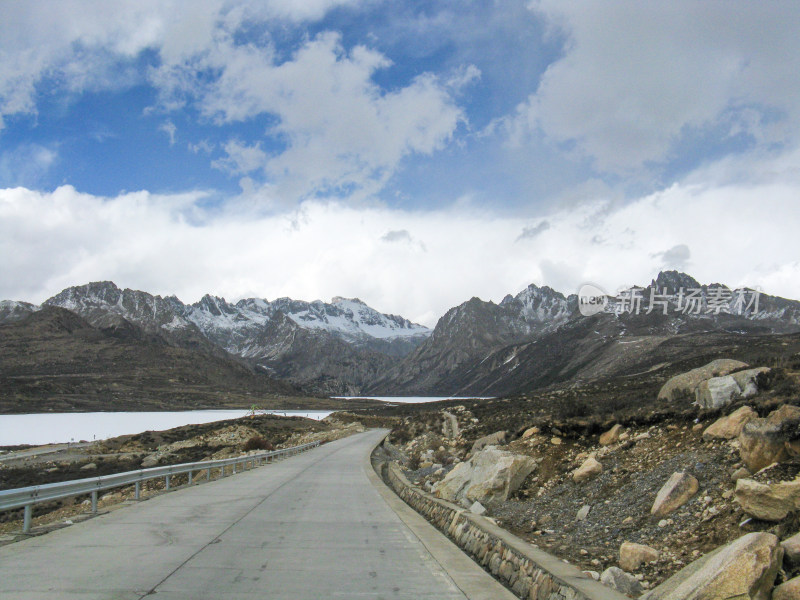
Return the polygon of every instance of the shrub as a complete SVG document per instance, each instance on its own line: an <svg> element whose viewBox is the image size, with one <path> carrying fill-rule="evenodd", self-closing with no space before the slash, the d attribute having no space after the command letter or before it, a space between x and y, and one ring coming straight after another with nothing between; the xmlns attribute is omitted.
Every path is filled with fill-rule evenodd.
<svg viewBox="0 0 800 600"><path fill-rule="evenodd" d="M264 450L269 451L273 450L273 445L266 440L263 436L259 435L255 435L248 439L245 443L243 447L243 451Z"/></svg>

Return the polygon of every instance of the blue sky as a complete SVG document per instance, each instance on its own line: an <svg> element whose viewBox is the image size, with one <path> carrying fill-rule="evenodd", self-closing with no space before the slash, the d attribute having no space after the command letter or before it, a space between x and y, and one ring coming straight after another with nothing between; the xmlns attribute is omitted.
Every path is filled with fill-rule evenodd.
<svg viewBox="0 0 800 600"><path fill-rule="evenodd" d="M763 286L772 292L800 298L800 252L796 240L800 109L800 9L795 2L424 2L384 2L376 0L108 2L6 2L0 33L0 297L40 301L64 287L100 279L193 301L207 291L228 297L286 295L306 299L359 295L377 308L431 323L449 307L475 295L498 300L532 282L571 292L588 279L612 288L647 281L662 268L681 268L704 280Z"/></svg>

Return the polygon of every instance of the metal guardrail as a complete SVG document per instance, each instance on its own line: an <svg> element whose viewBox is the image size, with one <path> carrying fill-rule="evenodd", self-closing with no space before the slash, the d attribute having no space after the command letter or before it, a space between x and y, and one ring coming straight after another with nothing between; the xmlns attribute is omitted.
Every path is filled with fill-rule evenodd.
<svg viewBox="0 0 800 600"><path fill-rule="evenodd" d="M278 458L291 456L320 445L320 441L274 451L227 459L178 464L131 471L116 474L7 490L0 490L0 511L24 508L23 533L29 533L31 527L32 509L35 504L87 494L91 495L91 514L97 514L97 504L98 492L135 484L135 500L140 500L141 482L164 477L166 490L170 490L170 480L173 475L188 473L188 485L192 484L194 471L206 471L206 480L210 480L212 469L219 469L221 478L225 476L226 468L231 467L232 474L237 473L237 466L242 465L243 470L266 464Z"/></svg>

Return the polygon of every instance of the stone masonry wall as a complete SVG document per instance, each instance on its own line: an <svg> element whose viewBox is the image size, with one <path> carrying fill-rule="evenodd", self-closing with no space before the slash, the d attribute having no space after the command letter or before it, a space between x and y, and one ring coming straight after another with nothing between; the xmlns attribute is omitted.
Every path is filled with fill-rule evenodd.
<svg viewBox="0 0 800 600"><path fill-rule="evenodd" d="M404 501L425 517L481 565L507 586L520 598L526 600L624 600L625 596L589 578L575 567L567 564L516 537L495 525L489 520L469 512L461 507L428 494L410 483L396 464L392 463L385 467L384 475L389 484Z"/></svg>

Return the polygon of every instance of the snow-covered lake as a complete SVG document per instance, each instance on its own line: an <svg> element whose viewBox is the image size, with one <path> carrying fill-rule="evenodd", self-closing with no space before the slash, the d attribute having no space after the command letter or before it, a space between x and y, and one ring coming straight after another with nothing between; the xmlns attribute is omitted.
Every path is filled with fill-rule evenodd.
<svg viewBox="0 0 800 600"><path fill-rule="evenodd" d="M198 424L243 417L247 415L248 411L242 410L209 410L162 412L103 412L81 413L53 413L6 415L0 415L0 446L6 446L26 444L36 445L52 443L63 443L83 440L90 441L151 430L163 430L189 424ZM300 416L319 420L329 415L333 411L283 411L277 410L265 412L288 416Z"/></svg>

